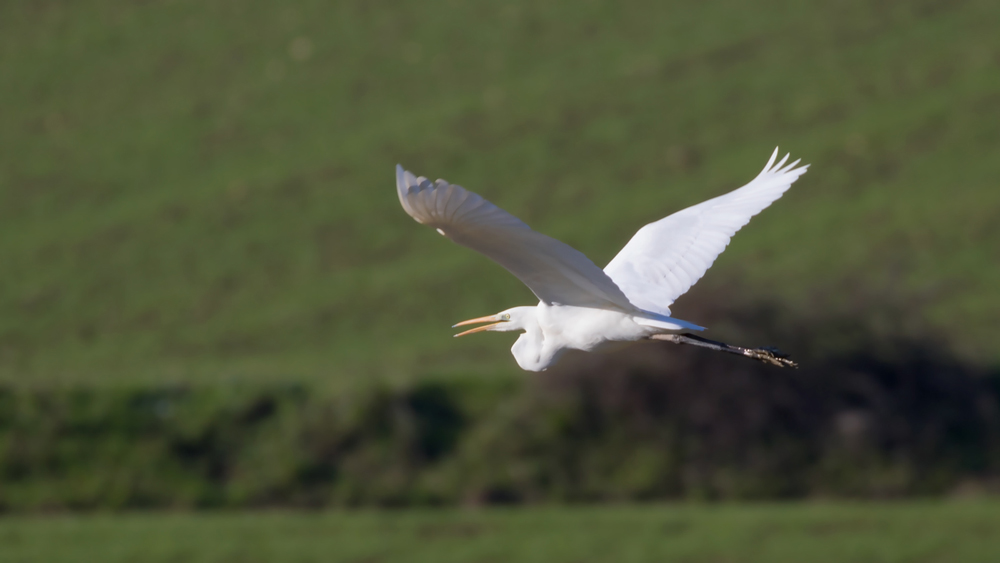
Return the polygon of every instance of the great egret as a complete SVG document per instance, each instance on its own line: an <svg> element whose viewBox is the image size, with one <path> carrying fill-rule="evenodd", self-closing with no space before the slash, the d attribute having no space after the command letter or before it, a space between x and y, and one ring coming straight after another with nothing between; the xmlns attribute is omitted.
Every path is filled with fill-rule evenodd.
<svg viewBox="0 0 1000 563"><path fill-rule="evenodd" d="M799 160L785 166L788 155L776 164L777 148L760 174L745 186L683 210L641 228L603 271L583 254L564 243L533 230L522 221L474 193L439 178L435 183L396 166L397 191L402 207L411 217L455 242L488 256L521 280L539 299L538 305L516 307L491 315L456 323L455 327L481 323L491 323L454 335L461 336L483 331L523 331L511 351L521 369L539 372L555 364L566 350L598 351L628 341L657 340L696 345L746 356L782 367L798 367L787 356L773 348L747 349L701 338L683 331L705 329L687 321L670 317L670 305L702 277L739 228L782 195L809 166L796 167Z"/></svg>

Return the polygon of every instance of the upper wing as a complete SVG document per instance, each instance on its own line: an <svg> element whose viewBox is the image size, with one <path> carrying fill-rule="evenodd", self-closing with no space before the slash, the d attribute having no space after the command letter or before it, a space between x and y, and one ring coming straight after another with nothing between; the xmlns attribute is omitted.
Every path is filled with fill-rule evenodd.
<svg viewBox="0 0 1000 563"><path fill-rule="evenodd" d="M779 163L774 164L778 152L776 148L767 165L759 175L748 184L727 194L705 201L642 227L604 270L638 308L669 315L669 306L699 280L729 243L731 237L754 216L780 197L800 175L806 172L808 165L797 168L798 160L786 166L787 154Z"/></svg>
<svg viewBox="0 0 1000 563"><path fill-rule="evenodd" d="M628 311L635 310L625 295L605 273L583 254L562 242L534 231L520 220L476 194L440 179L433 183L423 177L416 177L397 164L396 171L398 197L404 210L418 222L432 227L455 242L484 254L504 267L522 281L542 302L599 307L616 306Z"/></svg>

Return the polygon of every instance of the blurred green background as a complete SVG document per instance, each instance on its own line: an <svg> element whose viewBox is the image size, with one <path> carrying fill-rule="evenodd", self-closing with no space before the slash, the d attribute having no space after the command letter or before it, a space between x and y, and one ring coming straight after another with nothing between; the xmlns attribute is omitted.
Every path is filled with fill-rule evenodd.
<svg viewBox="0 0 1000 563"><path fill-rule="evenodd" d="M992 1L672 2L103 1L10 0L0 3L0 478L0 511L157 507L339 506L624 500L843 497L878 498L994 491L1000 470L1000 189L1000 7ZM453 322L535 302L527 289L498 266L413 222L400 208L394 190L393 165L462 184L604 265L642 224L742 185L759 171L776 145L813 166L788 194L744 228L697 287L674 306L675 315L712 328L711 336L744 344L778 343L807 364L798 380L687 351L643 352L542 376L521 373L509 354L509 335L451 339ZM40 544L47 522L0 519L0 543L23 545L15 560L55 560ZM932 560L945 552L937 544L909 553L889 534L836 560ZM700 552L706 560L780 560L785 555L743 549ZM969 507L972 535L993 536L995 504ZM843 508L828 513L835 536L867 526ZM682 551L642 551L631 560L701 559ZM630 397L663 393L676 418ZM530 560L486 545L468 558ZM53 526L107 526L112 519L54 522ZM247 560L225 548L206 560ZM100 560L134 560L129 546ZM822 549L799 537L786 549ZM944 521L958 507L927 508ZM485 538L446 527L446 537ZM570 545L556 530L546 541Z"/></svg>
<svg viewBox="0 0 1000 563"><path fill-rule="evenodd" d="M756 174L777 145L813 166L793 190L742 232L705 278L705 286L738 279L732 300L775 297L788 309L849 307L860 295L899 301L929 333L978 361L1000 362L1000 214L1000 44L994 37L999 13L994 2L770 2L747 7L722 0L702 3L366 2L4 2L0 12L0 207L0 376L6 381L101 383L301 379L328 385L369 378L407 379L433 373L517 375L504 336L451 341L451 323L534 301L522 284L488 260L440 239L402 213L393 191L393 165L462 184L605 264L643 223L740 186Z"/></svg>

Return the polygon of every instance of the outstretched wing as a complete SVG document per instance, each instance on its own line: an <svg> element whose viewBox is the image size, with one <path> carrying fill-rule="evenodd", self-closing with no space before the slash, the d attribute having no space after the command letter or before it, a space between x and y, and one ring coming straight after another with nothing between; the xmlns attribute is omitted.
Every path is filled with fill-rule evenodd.
<svg viewBox="0 0 1000 563"><path fill-rule="evenodd" d="M748 184L727 194L705 201L642 227L604 270L635 306L661 314L669 314L669 306L701 278L728 244L732 236L754 216L783 195L797 178L807 171L808 165L795 168L799 160L785 166L788 155L776 164L777 148L760 174Z"/></svg>
<svg viewBox="0 0 1000 563"><path fill-rule="evenodd" d="M398 197L405 211L418 222L434 228L441 234L459 244L480 252L498 263L517 277L543 302L602 308L612 306L628 311L635 310L625 295L605 273L582 253L557 240L532 230L522 221L474 193L440 179L433 183L423 177L416 177L397 164L396 171Z"/></svg>

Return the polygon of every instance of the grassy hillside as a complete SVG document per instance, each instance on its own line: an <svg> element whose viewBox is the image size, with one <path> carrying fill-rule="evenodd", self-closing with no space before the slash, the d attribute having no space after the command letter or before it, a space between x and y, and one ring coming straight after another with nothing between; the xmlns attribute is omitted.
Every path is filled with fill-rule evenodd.
<svg viewBox="0 0 1000 563"><path fill-rule="evenodd" d="M820 562L862 561L875 563L940 561L987 562L1000 558L1000 531L996 519L997 503L926 503L703 506L694 505L594 508L549 508L532 510L364 512L352 513L139 514L82 518L60 516L0 520L0 562L141 561L223 562L228 561L406 561L419 562L484 561L565 562L618 561L630 563L664 561L796 562L805 560Z"/></svg>
<svg viewBox="0 0 1000 563"><path fill-rule="evenodd" d="M429 373L514 374L506 337L450 339L450 323L532 301L530 293L497 266L413 223L399 208L393 190L393 164L463 184L604 264L642 223L737 186L754 176L776 144L814 165L795 189L738 236L703 283L718 286L735 277L741 300L776 297L792 311L842 310L889 302L909 311L907 320L978 360L1000 361L1000 260L1000 46L994 37L1000 10L995 2L764 2L750 8L739 2L427 2L74 2L14 0L0 6L0 381L75 382L315 380L337 385L370 378L405 379Z"/></svg>

